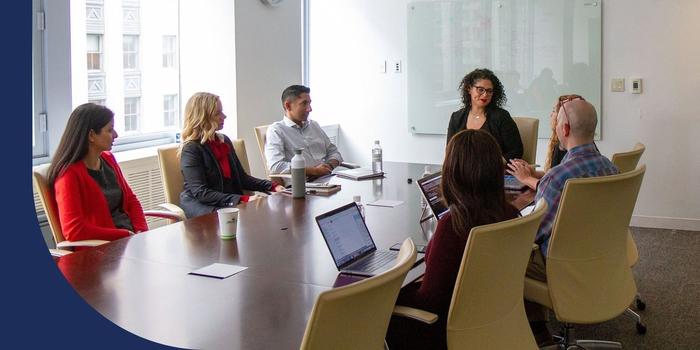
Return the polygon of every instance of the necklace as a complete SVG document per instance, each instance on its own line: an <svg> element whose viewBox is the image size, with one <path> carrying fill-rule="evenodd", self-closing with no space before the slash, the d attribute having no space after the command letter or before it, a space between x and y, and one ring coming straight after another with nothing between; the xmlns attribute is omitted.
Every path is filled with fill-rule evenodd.
<svg viewBox="0 0 700 350"><path fill-rule="evenodd" d="M482 117L479 115L473 114L469 114L472 115L475 119L479 119Z"/></svg>

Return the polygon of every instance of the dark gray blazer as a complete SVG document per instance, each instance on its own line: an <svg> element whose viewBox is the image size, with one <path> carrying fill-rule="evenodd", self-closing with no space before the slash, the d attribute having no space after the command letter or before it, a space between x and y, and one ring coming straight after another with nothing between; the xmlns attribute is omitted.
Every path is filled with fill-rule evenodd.
<svg viewBox="0 0 700 350"><path fill-rule="evenodd" d="M231 167L232 184L229 192L224 192L224 179L218 163L211 149L208 145L193 141L184 144L181 154L180 165L184 180L184 189L180 196L180 205L188 218L194 217L210 213L219 208L238 205L244 190L259 191L270 191L272 185L270 181L256 178L251 176L245 172L234 150L232 142L228 137L224 136L225 143L229 145L231 151L229 155L229 163Z"/></svg>
<svg viewBox="0 0 700 350"><path fill-rule="evenodd" d="M518 128L508 111L498 107L486 107L486 121L481 129L487 131L496 138L505 159L508 160L515 158L522 158L523 152L523 147ZM464 107L452 114L448 127L447 138L447 142L458 132L465 129L468 112Z"/></svg>

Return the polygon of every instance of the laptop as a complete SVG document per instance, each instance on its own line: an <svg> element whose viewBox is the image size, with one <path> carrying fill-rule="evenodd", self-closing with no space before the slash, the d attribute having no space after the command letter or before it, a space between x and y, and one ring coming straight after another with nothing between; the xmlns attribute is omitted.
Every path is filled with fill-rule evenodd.
<svg viewBox="0 0 700 350"><path fill-rule="evenodd" d="M338 269L342 273L364 276L373 276L381 273L389 269L393 266L398 255L398 251L382 250L377 250L376 246L365 223L358 207L355 202L353 202L316 217L316 221Z"/></svg>
<svg viewBox="0 0 700 350"><path fill-rule="evenodd" d="M449 212L449 208L445 206L440 193L440 187L442 176L441 171L428 175L418 180L417 183L420 190L421 194L428 204L435 218L440 219Z"/></svg>

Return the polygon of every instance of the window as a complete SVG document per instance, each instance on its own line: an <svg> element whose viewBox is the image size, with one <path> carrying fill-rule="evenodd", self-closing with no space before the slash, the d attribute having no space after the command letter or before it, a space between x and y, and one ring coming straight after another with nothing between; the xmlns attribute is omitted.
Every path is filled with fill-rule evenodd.
<svg viewBox="0 0 700 350"><path fill-rule="evenodd" d="M87 34L86 49L87 47L87 67L88 71L98 71L102 70L102 35L98 34Z"/></svg>
<svg viewBox="0 0 700 350"><path fill-rule="evenodd" d="M124 99L124 131L128 133L128 132L139 131L140 104L140 97L129 97Z"/></svg>
<svg viewBox="0 0 700 350"><path fill-rule="evenodd" d="M177 37L173 35L164 35L163 38L163 68L172 68L176 67L177 50L176 46L177 42Z"/></svg>
<svg viewBox="0 0 700 350"><path fill-rule="evenodd" d="M126 70L134 70L138 69L139 53L139 37L136 35L123 35L123 68Z"/></svg>
<svg viewBox="0 0 700 350"><path fill-rule="evenodd" d="M165 95L164 98L163 108L164 114L164 127L173 127L178 126L176 122L178 115L178 95Z"/></svg>
<svg viewBox="0 0 700 350"><path fill-rule="evenodd" d="M42 64L44 35L43 25L44 17L40 0L33 0L33 15L32 48L32 75L33 79L32 100L32 132L33 157L42 157L48 155L47 142L47 125L44 98L44 73Z"/></svg>

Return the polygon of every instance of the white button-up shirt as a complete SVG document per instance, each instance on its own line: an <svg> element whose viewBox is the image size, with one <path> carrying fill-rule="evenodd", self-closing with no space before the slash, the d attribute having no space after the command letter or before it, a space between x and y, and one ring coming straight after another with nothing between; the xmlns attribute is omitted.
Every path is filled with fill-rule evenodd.
<svg viewBox="0 0 700 350"><path fill-rule="evenodd" d="M271 173L287 173L291 172L291 159L294 155L294 149L303 148L302 154L305 160L305 167L313 167L323 163L327 163L331 160L336 159L340 164L343 160L336 146L331 142L329 138L317 122L310 120L304 121L301 127L296 124L285 115L282 120L274 123L269 126L266 133L265 154L267 164Z"/></svg>

